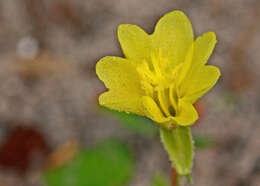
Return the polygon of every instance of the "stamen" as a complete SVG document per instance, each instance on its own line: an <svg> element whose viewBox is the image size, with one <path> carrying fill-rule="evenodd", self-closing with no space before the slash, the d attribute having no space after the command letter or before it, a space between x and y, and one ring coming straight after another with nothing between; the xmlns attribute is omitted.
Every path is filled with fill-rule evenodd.
<svg viewBox="0 0 260 186"><path fill-rule="evenodd" d="M175 111L176 113L177 111L177 107L178 109L177 105L177 101L175 100L177 100L177 96L175 92L174 91L174 84L170 86L169 91L169 99L171 103L171 104L173 107Z"/></svg>
<svg viewBox="0 0 260 186"><path fill-rule="evenodd" d="M158 97L159 103L162 109L166 116L171 116L170 112L169 111L169 101L166 95L165 94L165 89L160 89L162 90L158 90Z"/></svg>
<svg viewBox="0 0 260 186"><path fill-rule="evenodd" d="M157 59L154 53L152 53L151 56L151 61L153 68L154 72L158 75L161 76L161 72L158 61L158 57Z"/></svg>
<svg viewBox="0 0 260 186"><path fill-rule="evenodd" d="M160 110L165 117L174 116L177 111L177 96L175 88L175 84L174 80L178 71L179 67L169 72L169 62L168 58L164 58L162 50L159 48L157 52L151 54L151 61L148 62L144 60L138 67L137 69L140 74L142 78L142 82L141 82L143 90L144 90L146 95L152 97L158 106Z"/></svg>

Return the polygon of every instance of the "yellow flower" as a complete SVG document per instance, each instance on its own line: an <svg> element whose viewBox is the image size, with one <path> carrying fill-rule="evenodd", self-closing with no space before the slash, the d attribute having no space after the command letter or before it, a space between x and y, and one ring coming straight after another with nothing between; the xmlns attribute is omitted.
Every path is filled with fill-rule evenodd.
<svg viewBox="0 0 260 186"><path fill-rule="evenodd" d="M96 72L100 80L103 81L108 90L99 97L99 104L115 110L146 116L165 127L170 128L177 125L187 126L192 124L198 119L198 115L193 105L198 99L214 86L220 75L219 69L215 66L205 65L213 50L216 43L216 38L214 32L208 32L199 37L194 41L193 31L190 21L182 11L173 11L163 16L156 25L154 33L149 35L136 25L124 24L119 26L118 31L118 36L125 58L108 56L101 59L96 66Z"/></svg>

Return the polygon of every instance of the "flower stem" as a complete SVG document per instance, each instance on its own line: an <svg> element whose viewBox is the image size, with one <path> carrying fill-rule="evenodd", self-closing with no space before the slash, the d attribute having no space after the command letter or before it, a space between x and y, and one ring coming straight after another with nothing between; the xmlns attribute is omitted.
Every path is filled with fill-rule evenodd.
<svg viewBox="0 0 260 186"><path fill-rule="evenodd" d="M175 169L176 168L171 167L171 186L178 186L178 175Z"/></svg>

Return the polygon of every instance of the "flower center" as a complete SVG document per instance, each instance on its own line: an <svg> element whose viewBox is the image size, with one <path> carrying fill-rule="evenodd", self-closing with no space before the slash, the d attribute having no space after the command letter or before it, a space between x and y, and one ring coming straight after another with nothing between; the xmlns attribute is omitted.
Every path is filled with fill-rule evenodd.
<svg viewBox="0 0 260 186"><path fill-rule="evenodd" d="M155 90L155 95L154 99L158 106L162 112L162 113L165 117L174 116L175 116L176 112L177 105L176 98L175 100L173 92L173 88L172 86L168 88L166 88Z"/></svg>
<svg viewBox="0 0 260 186"><path fill-rule="evenodd" d="M170 68L168 58L163 58L162 54L159 49L159 54L160 55L156 56L153 54L151 55L151 59L149 62L145 61L143 61L141 65L138 67L138 71L141 75L142 79L141 83L144 91L145 91L146 95L152 97L155 102L160 109L162 113L165 117L174 116L176 115L177 109L177 98L175 80L176 69L177 68L173 69Z"/></svg>

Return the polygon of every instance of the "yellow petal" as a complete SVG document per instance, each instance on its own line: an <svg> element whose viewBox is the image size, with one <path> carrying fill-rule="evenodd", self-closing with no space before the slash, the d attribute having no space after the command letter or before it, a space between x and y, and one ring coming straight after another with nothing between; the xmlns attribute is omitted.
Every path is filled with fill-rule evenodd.
<svg viewBox="0 0 260 186"><path fill-rule="evenodd" d="M193 32L191 24L189 20L185 14L183 12L179 11L175 11L168 13L161 18L158 22L155 28L155 30L152 36L153 38L154 46L156 47L155 52L158 52L160 49L163 57L167 57L171 63L172 67L176 67L175 66L183 61L190 46L193 41Z"/></svg>
<svg viewBox="0 0 260 186"><path fill-rule="evenodd" d="M163 114L159 107L158 106L152 98L148 96L144 96L142 99L142 101L144 108L145 115L154 121L158 123L164 123L170 120L168 119L170 118L166 118Z"/></svg>
<svg viewBox="0 0 260 186"><path fill-rule="evenodd" d="M201 97L215 85L220 76L220 71L217 67L207 65L209 66L204 66L195 70L192 75L188 78L187 78L183 84L184 87L187 87L186 91L183 93L182 98L186 101L190 101L188 102L194 103L198 100L197 99Z"/></svg>
<svg viewBox="0 0 260 186"><path fill-rule="evenodd" d="M176 115L177 116L171 116L165 117L160 109L156 103L151 97L145 96L142 98L142 102L145 110L145 115L154 121L158 123L167 128L170 128L176 124L184 126L187 126L192 124L198 119L198 115L196 110L192 104L183 100L179 100L178 105L178 111Z"/></svg>
<svg viewBox="0 0 260 186"><path fill-rule="evenodd" d="M196 110L193 105L189 102L183 101L185 100L180 99L178 102L178 110L176 115L175 120L177 123L178 124L184 126L192 125L198 118L198 114Z"/></svg>
<svg viewBox="0 0 260 186"><path fill-rule="evenodd" d="M182 86L183 81L185 80L190 73L192 66L192 61L194 53L194 44L192 43L186 55L184 62L177 67L181 67L177 69L176 67L177 73L177 85L178 87Z"/></svg>
<svg viewBox="0 0 260 186"><path fill-rule="evenodd" d="M109 90L101 95L99 98L99 103L102 105L107 107L111 109L122 111L129 112L141 115L143 115L143 111L142 106L140 99L145 94L141 88L139 75L136 70L133 66L130 61L119 57L114 57L108 56L103 58L97 63L96 68L96 72L99 78L99 79L103 81L105 85Z"/></svg>
<svg viewBox="0 0 260 186"><path fill-rule="evenodd" d="M143 96L142 101L144 108L145 115L154 121L167 128L170 128L176 125L176 124L184 126L192 125L198 118L198 115L196 110L192 104L181 99L179 100L178 105L178 110L176 114L176 116L169 116L165 117L160 109L156 103L152 98L148 96Z"/></svg>
<svg viewBox="0 0 260 186"><path fill-rule="evenodd" d="M151 37L146 33L139 27L135 25L127 24L121 24L118 28L118 36L121 47L126 57L127 58L133 60L138 63L142 62L144 60L149 60L150 58L151 47L152 47L151 41Z"/></svg>
<svg viewBox="0 0 260 186"><path fill-rule="evenodd" d="M214 32L208 32L204 34L196 39L194 47L194 53L192 62L192 66L193 65L195 69L197 65L205 65L214 49L216 42L216 36Z"/></svg>
<svg viewBox="0 0 260 186"><path fill-rule="evenodd" d="M187 54L185 60L180 69L177 83L178 83L178 97L185 97L185 100L189 100L193 103L200 97L204 94L211 88L213 87L220 75L220 72L218 68L211 66L205 66L205 65L211 54L213 50L216 43L216 35L212 32L208 32L197 38L193 45L195 47L189 47L191 48Z"/></svg>

